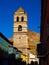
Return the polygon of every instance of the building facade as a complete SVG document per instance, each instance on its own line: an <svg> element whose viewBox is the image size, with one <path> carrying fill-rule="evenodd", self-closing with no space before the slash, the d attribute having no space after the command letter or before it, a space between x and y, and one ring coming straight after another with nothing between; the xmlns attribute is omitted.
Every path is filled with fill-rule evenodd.
<svg viewBox="0 0 49 65"><path fill-rule="evenodd" d="M27 22L29 21L27 20L27 13L22 8L20 8L14 13L14 34L13 34L13 46L19 49L18 50L20 50L24 55L26 55L26 61L27 63L30 63L31 61L35 60L35 61L38 61L37 56L36 57L37 54L35 50L36 49L36 45L35 44L33 44L33 41L30 42L31 39L33 40L32 38L31 39L29 37L31 37L32 34L32 37L35 37L33 36L34 33L31 32L29 31L29 32L27 28L28 28L28 25ZM30 55L32 55L32 58L30 58ZM36 54L33 54L35 52ZM29 33L31 33L30 35ZM34 51L33 48L34 48ZM32 52L34 52L32 53ZM36 34L36 33L35 33ZM39 37L38 38L39 38ZM34 43L35 43L35 42ZM37 43L37 42L36 42ZM34 47L35 47L35 48Z"/></svg>
<svg viewBox="0 0 49 65"><path fill-rule="evenodd" d="M49 65L49 0L42 0L42 9L41 22L41 38L40 39L41 43L43 43L47 46L45 47L46 49L46 55L44 59L42 60L44 61L43 65Z"/></svg>
<svg viewBox="0 0 49 65"><path fill-rule="evenodd" d="M21 8L19 8L18 11L17 10L14 14L14 33L13 42L13 46L17 48L23 52L23 54L28 55L28 49L27 51L28 46L28 42L27 29L27 15L25 11Z"/></svg>

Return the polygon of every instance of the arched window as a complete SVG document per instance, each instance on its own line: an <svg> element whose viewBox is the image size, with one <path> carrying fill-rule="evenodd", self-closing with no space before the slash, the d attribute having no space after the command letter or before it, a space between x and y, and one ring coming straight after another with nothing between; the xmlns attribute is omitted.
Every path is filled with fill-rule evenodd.
<svg viewBox="0 0 49 65"><path fill-rule="evenodd" d="M17 17L17 22L19 22L19 17Z"/></svg>
<svg viewBox="0 0 49 65"><path fill-rule="evenodd" d="M22 15L21 21L23 22L24 21L24 17Z"/></svg>
<svg viewBox="0 0 49 65"><path fill-rule="evenodd" d="M19 24L18 31L22 31L22 26L20 25Z"/></svg>

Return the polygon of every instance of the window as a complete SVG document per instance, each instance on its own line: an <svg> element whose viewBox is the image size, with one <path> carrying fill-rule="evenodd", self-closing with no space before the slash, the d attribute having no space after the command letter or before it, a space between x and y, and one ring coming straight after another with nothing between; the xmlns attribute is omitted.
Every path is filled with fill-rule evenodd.
<svg viewBox="0 0 49 65"><path fill-rule="evenodd" d="M24 17L22 17L21 19L22 23L24 21Z"/></svg>
<svg viewBox="0 0 49 65"><path fill-rule="evenodd" d="M18 38L21 39L21 37Z"/></svg>
<svg viewBox="0 0 49 65"><path fill-rule="evenodd" d="M22 31L22 26L20 25L19 24L18 31Z"/></svg>
<svg viewBox="0 0 49 65"><path fill-rule="evenodd" d="M19 22L19 17L17 17L17 22Z"/></svg>

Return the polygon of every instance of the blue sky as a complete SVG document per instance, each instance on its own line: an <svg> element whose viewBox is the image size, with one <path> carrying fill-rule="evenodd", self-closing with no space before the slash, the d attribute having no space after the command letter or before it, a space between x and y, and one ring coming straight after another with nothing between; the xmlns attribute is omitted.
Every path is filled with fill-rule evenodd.
<svg viewBox="0 0 49 65"><path fill-rule="evenodd" d="M12 37L13 35L13 25L14 21L13 20L14 12L17 11L18 8L21 7L27 12L28 18L28 30L30 30L34 31L38 33L40 33L40 28L37 28L40 26L40 22L41 10L41 1L39 0L0 0L0 32L1 32L8 38Z"/></svg>

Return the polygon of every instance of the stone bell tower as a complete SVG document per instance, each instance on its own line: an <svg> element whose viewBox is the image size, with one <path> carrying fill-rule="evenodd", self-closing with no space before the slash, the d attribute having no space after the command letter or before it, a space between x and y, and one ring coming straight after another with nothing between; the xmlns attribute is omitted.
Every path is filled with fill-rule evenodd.
<svg viewBox="0 0 49 65"><path fill-rule="evenodd" d="M19 8L14 14L14 31L13 42L13 46L17 48L21 51L22 51L23 54L27 55L28 42L27 29L27 15L23 9L21 8Z"/></svg>

